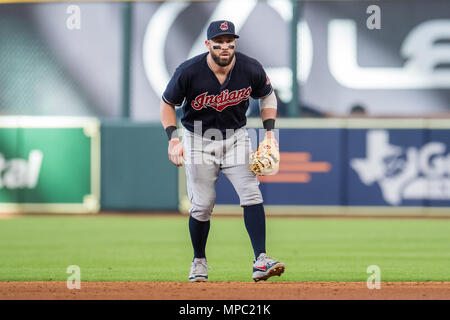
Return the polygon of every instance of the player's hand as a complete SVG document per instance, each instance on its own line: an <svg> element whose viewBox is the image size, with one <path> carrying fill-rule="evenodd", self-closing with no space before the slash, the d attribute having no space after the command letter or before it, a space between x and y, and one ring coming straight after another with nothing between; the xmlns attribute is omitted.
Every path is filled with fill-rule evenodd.
<svg viewBox="0 0 450 320"><path fill-rule="evenodd" d="M184 148L182 144L178 138L174 138L169 141L168 152L169 159L174 165L178 166L178 167L183 165L183 160L186 160L185 155Z"/></svg>
<svg viewBox="0 0 450 320"><path fill-rule="evenodd" d="M266 131L265 135L265 139L276 139L275 136L274 131L272 130L268 131Z"/></svg>
<svg viewBox="0 0 450 320"><path fill-rule="evenodd" d="M264 140L273 140L273 143L278 147L276 148L280 148L278 146L278 142L276 137L275 136L275 132L274 134L273 130L269 130L271 131L266 131L266 133L264 137Z"/></svg>
<svg viewBox="0 0 450 320"><path fill-rule="evenodd" d="M278 149L278 141L277 141L273 130L269 130L271 131L266 131L265 135L265 139L268 140L273 140L275 145L276 145Z"/></svg>

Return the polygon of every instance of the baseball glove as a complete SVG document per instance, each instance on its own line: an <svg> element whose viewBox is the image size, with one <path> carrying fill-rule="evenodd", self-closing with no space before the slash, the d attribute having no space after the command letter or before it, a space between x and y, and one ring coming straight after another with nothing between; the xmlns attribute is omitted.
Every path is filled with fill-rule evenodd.
<svg viewBox="0 0 450 320"><path fill-rule="evenodd" d="M250 154L249 163L250 170L257 175L273 175L278 172L280 159L279 147L276 139L269 138L265 138L259 145L256 151L255 151Z"/></svg>

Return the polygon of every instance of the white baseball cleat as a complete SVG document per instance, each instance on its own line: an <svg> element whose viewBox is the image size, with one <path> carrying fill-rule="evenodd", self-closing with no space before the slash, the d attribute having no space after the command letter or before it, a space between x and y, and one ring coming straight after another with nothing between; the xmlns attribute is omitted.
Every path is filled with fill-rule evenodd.
<svg viewBox="0 0 450 320"><path fill-rule="evenodd" d="M192 282L203 282L207 281L208 277L207 273L208 269L208 264L207 266L206 258L194 258L193 262L191 263L191 267L189 277L189 281Z"/></svg>
<svg viewBox="0 0 450 320"><path fill-rule="evenodd" d="M266 280L273 276L280 276L285 270L285 264L267 256L265 253L261 253L253 264L253 279L256 283L261 280Z"/></svg>

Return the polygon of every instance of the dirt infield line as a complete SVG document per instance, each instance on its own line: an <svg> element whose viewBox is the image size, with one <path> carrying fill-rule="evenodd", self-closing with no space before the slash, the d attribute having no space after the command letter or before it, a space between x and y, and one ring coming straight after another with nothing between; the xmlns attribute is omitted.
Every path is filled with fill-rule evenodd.
<svg viewBox="0 0 450 320"><path fill-rule="evenodd" d="M271 281L255 283L247 282L217 282L199 283L177 282L81 282L81 289L67 289L66 282L55 282L0 282L0 300L7 300L450 300L450 282L382 282L380 289L368 289L365 282L275 282Z"/></svg>

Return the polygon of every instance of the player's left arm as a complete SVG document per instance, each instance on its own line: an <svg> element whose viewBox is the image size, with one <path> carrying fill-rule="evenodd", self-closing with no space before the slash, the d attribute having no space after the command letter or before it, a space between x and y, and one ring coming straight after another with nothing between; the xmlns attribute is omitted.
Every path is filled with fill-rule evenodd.
<svg viewBox="0 0 450 320"><path fill-rule="evenodd" d="M275 126L275 122L277 113L277 101L274 90L270 94L260 99L260 105L261 117L263 125L266 130L265 138L275 138L273 130Z"/></svg>
<svg viewBox="0 0 450 320"><path fill-rule="evenodd" d="M257 150L251 153L249 167L252 172L257 175L272 175L278 172L280 160L279 147L274 132L275 122L277 110L277 100L274 92L271 90L270 94L260 99L261 118L263 122L263 125L266 130L265 136L258 146Z"/></svg>
<svg viewBox="0 0 450 320"><path fill-rule="evenodd" d="M275 137L273 131L275 124L277 109L277 99L270 80L262 65L258 61L254 60L254 63L250 63L249 66L250 75L252 87L252 92L251 94L252 98L259 100L260 108L260 113L264 128L266 129L266 133L265 138L269 138L274 139Z"/></svg>

